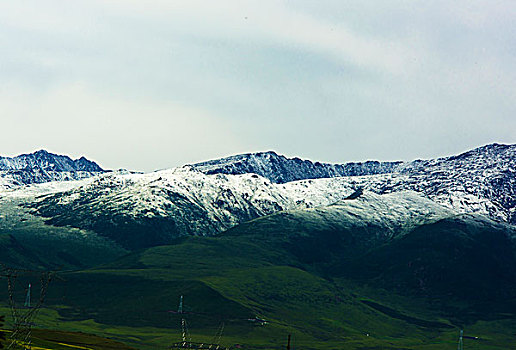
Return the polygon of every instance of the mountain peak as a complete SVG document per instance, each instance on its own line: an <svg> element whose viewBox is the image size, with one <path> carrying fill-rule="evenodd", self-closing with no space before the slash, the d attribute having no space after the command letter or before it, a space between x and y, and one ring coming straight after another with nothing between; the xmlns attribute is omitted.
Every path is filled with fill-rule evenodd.
<svg viewBox="0 0 516 350"><path fill-rule="evenodd" d="M65 171L79 171L102 172L104 171L99 165L94 162L87 159L83 156L79 159L73 160L68 156L51 153L44 149L42 149L31 153L23 154L13 157L4 157L0 156L0 170L28 170L36 168L47 170L62 172Z"/></svg>
<svg viewBox="0 0 516 350"><path fill-rule="evenodd" d="M278 155L275 151L271 150L267 151L253 152L247 154L249 155L267 155L278 156Z"/></svg>
<svg viewBox="0 0 516 350"><path fill-rule="evenodd" d="M68 156L51 153L43 149L31 153L18 155L14 157L4 157L0 156L0 177L8 179L8 183L15 185L25 185L29 184L60 180L75 180L95 175L104 171L98 164L83 157L79 159L73 160Z"/></svg>
<svg viewBox="0 0 516 350"><path fill-rule="evenodd" d="M492 144L487 144L473 149L465 152L463 154L473 153L492 152L501 152L508 149L512 148L516 149L516 145L512 145L495 143L490 143Z"/></svg>

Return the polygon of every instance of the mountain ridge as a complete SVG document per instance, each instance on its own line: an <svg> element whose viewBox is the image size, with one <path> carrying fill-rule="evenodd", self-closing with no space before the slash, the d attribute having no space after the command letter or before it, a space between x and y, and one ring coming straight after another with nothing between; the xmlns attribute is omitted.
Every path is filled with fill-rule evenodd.
<svg viewBox="0 0 516 350"><path fill-rule="evenodd" d="M293 179L302 180L332 178L337 182L348 181L351 186L362 187L380 194L404 190L410 190L419 192L440 203L467 211L473 207L492 218L516 225L516 145L492 143L455 155L425 160L416 160L409 162L383 162L372 161L360 163L328 164L279 156L274 152L264 152L239 155L186 166L207 174L237 174L254 173L262 176L274 183L289 183Z"/></svg>
<svg viewBox="0 0 516 350"><path fill-rule="evenodd" d="M0 186L11 188L18 186L55 181L70 181L82 179L106 172L96 163L83 156L73 160L69 156L52 153L42 149L31 153L23 154L13 157L0 156Z"/></svg>
<svg viewBox="0 0 516 350"><path fill-rule="evenodd" d="M429 159L418 159L411 161L386 161L370 160L358 162L334 163L327 163L294 157L290 158L273 151L252 152L234 155L185 165L184 167L195 169L208 175L218 174L237 175L248 173L253 173L268 178L271 182L282 183L306 179L325 178L348 176L358 176L375 175L391 173L406 173L417 170L421 170L424 166L452 160L463 159L474 155L494 153L509 149L516 148L516 144L490 143L459 154ZM284 170L288 173L280 173Z"/></svg>
<svg viewBox="0 0 516 350"><path fill-rule="evenodd" d="M360 162L353 162L342 164L336 164L316 162L296 157L292 158L288 158L273 151L240 154L218 159L192 164L184 165L209 175L218 174L238 175L248 173L254 173L264 177L275 183L285 183L300 180L315 178L324 178L346 176L354 176L389 173L404 162L399 161L389 162L370 161Z"/></svg>

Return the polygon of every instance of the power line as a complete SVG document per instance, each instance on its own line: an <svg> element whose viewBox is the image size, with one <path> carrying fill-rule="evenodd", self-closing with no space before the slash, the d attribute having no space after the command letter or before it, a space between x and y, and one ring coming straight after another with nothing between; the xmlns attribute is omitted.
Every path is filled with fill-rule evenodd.
<svg viewBox="0 0 516 350"><path fill-rule="evenodd" d="M33 321L42 305L45 298L48 286L52 278L52 273L47 271L38 271L9 268L3 265L0 271L0 277L7 278L7 283L9 299L9 303L13 320L13 329L8 341L7 349L12 349L21 348L30 350L32 347L32 331ZM36 304L32 303L31 298L31 289L32 285L29 283L23 308L18 307L16 300L16 288L20 277L26 277L28 276L39 276L40 284L40 294Z"/></svg>
<svg viewBox="0 0 516 350"><path fill-rule="evenodd" d="M177 343L172 344L168 349L181 349L214 350L229 350L229 348L220 345L220 341L224 328L224 321L215 335L214 339L212 343L205 343L193 342L191 338L190 334L188 330L188 324L186 320L186 313L184 311L183 296L180 296L180 300L178 308L178 314L181 314L181 335L182 341Z"/></svg>

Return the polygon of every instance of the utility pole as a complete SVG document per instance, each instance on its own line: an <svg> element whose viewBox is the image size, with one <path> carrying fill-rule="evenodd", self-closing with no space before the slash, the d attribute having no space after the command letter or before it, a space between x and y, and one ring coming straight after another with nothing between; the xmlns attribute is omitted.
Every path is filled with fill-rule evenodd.
<svg viewBox="0 0 516 350"><path fill-rule="evenodd" d="M169 350L179 349L214 350L230 350L222 346L218 343L221 339L224 328L224 322L222 323L220 328L214 338L214 343L200 343L192 342L191 336L188 329L188 324L186 318L186 313L190 314L192 312L185 312L183 304L183 296L180 296L180 300L177 313L181 315L181 335L182 341L178 343L175 343L168 347Z"/></svg>
<svg viewBox="0 0 516 350"><path fill-rule="evenodd" d="M461 329L459 334L458 349L459 350L463 350L463 330Z"/></svg>

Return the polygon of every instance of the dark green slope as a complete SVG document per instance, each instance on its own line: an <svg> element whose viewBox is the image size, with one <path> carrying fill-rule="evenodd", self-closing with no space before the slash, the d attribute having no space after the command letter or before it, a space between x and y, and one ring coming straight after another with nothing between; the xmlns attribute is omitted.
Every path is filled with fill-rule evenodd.
<svg viewBox="0 0 516 350"><path fill-rule="evenodd" d="M491 316L497 312L516 312L516 230L511 227L495 223L485 218L469 215L454 216L425 222L421 224L396 226L384 224L380 220L373 224L364 217L356 216L352 219L336 215L337 211L344 210L338 205L320 209L279 213L242 224L224 233L220 238L230 238L268 244L270 250L282 250L283 257L290 259L298 267L328 279L344 279L387 289L402 295L428 298L449 305L455 301L466 302L471 309ZM376 212L377 219L382 216L382 212Z"/></svg>
<svg viewBox="0 0 516 350"><path fill-rule="evenodd" d="M78 230L48 226L35 228L18 228L0 229L0 263L10 267L39 270L58 270L81 269L97 265L101 263L114 260L127 252L115 244L104 240L90 239L82 236Z"/></svg>
<svg viewBox="0 0 516 350"><path fill-rule="evenodd" d="M110 239L106 239L91 231L83 230L71 227L58 227L50 225L42 218L32 215L27 209L22 206L23 200L18 199L14 200L0 200L0 263L13 267L29 269L55 270L82 269L100 264L105 262L112 261L128 252Z"/></svg>
<svg viewBox="0 0 516 350"><path fill-rule="evenodd" d="M17 230L4 230L0 229L0 264L6 267L22 269L39 270L67 270L72 269L77 270L115 259L125 252L115 246L93 245L75 240L64 239L62 237L45 234L52 230L41 230L36 233L40 234L45 233L40 236L36 235L32 236L32 232L25 232L21 233Z"/></svg>
<svg viewBox="0 0 516 350"><path fill-rule="evenodd" d="M403 236L368 252L354 261L353 264L341 267L340 275L364 281L373 281L400 291L409 291L426 296L451 295L464 299L481 302L489 300L509 300L516 297L516 268L516 250L514 230L506 227L495 225L487 221L473 221L470 217L444 219L432 224L420 226Z"/></svg>
<svg viewBox="0 0 516 350"><path fill-rule="evenodd" d="M344 219L338 208L331 207L317 209L283 212L257 219L237 226L220 235L218 239L232 240L242 242L252 242L269 251L274 251L284 259L290 258L299 267L306 269L316 268L319 273L327 272L330 267L339 262L350 260L374 246L380 245L388 240L392 232L384 226L374 223L356 222Z"/></svg>
<svg viewBox="0 0 516 350"><path fill-rule="evenodd" d="M36 254L23 246L11 235L7 234L2 234L0 237L0 263L6 266L18 268L32 269L33 268L41 268L47 265L42 261Z"/></svg>
<svg viewBox="0 0 516 350"><path fill-rule="evenodd" d="M193 340L210 342L221 322L225 322L223 345L243 344L247 348L278 349L283 347L286 334L293 334L300 347L308 349L352 349L364 346L379 346L391 343L393 349L430 341L437 336L444 342L453 332L453 327L445 320L440 320L435 314L422 312L411 318L393 317L362 302L367 295L352 293L353 289L344 290L331 282L295 267L270 265L261 267L228 269L193 278L188 274L181 276L168 275L168 271L154 268L131 270L101 270L62 275L63 280L55 280L51 286L46 306L58 310L59 329L77 330L75 323L84 322L83 332L97 332L101 329L118 330L122 334L129 326L134 337L117 337L138 348L153 345L163 345L180 340L180 315L169 311L177 310L178 297L184 295L186 315ZM157 342L153 339L133 339L139 332L168 334ZM430 326L420 327L425 322L433 322ZM91 322L100 326L95 329ZM267 320L264 325L259 319Z"/></svg>
<svg viewBox="0 0 516 350"><path fill-rule="evenodd" d="M501 322L502 334L514 324L513 294L515 289L513 229L477 217L463 216L442 219L414 217L398 222L389 221L389 210L376 211L372 220L369 213L350 209L346 203L325 208L279 213L242 224L215 238L192 237L179 240L173 245L151 248L128 256L94 270L69 275L66 283L77 286L83 283L95 286L97 293L78 287L84 294L71 293L69 310L61 312L61 316L91 318L99 323L120 326L142 325L175 329L179 323L179 315L163 311L175 308L179 295L184 295L192 313L192 332L202 339L215 331L216 326L221 320L227 323L226 336L233 341L255 346L271 347L282 339L286 333L295 333L307 347L364 348L392 344L391 348L432 348L433 344L446 344L459 327L476 328L480 322ZM262 327L246 320L253 317L266 318L270 322ZM497 348L496 339L492 338L483 348ZM491 332L493 323L489 323L480 329ZM139 301L137 307L129 307L135 300Z"/></svg>

